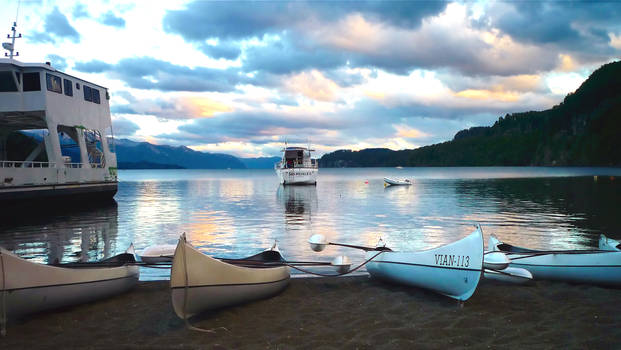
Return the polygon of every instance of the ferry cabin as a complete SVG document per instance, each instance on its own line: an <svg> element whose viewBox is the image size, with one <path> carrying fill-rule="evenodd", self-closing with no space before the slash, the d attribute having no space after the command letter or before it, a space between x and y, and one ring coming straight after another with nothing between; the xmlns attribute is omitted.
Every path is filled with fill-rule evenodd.
<svg viewBox="0 0 621 350"><path fill-rule="evenodd" d="M112 133L108 92L106 88L58 71L49 64L27 64L11 59L0 59L0 200L24 199L44 196L67 196L86 195L93 198L99 196L112 197L117 191L117 178L116 157L111 139Z"/></svg>

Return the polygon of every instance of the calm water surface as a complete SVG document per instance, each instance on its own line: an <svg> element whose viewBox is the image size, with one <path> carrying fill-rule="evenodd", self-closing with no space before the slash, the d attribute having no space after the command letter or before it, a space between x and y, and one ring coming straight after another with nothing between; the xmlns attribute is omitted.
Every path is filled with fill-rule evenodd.
<svg viewBox="0 0 621 350"><path fill-rule="evenodd" d="M342 248L331 247L320 253L311 252L306 240L314 233L324 234L330 241L362 245L374 245L381 236L395 250L426 249L453 241L470 233L475 222L481 223L486 238L492 233L513 244L545 249L584 249L596 247L598 235L604 233L614 238L621 238L621 177L621 169L593 168L365 168L361 169L321 169L317 186L279 186L274 170L127 170L119 172L119 192L111 204L35 211L3 218L0 227L0 245L36 262L94 260L123 252L132 241L138 251L152 244L174 244L184 231L192 244L207 254L222 257L244 257L267 247L275 241L289 260L329 260L334 255L345 254L355 261L362 261L363 253ZM414 185L405 187L383 187L383 176L414 178ZM168 278L169 270L142 268L141 280Z"/></svg>

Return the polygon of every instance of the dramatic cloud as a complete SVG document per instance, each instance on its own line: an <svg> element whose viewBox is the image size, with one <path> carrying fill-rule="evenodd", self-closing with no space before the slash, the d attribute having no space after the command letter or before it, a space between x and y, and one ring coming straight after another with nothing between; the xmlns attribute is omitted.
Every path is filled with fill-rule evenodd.
<svg viewBox="0 0 621 350"><path fill-rule="evenodd" d="M231 42L221 42L215 45L207 44L201 44L198 46L201 51L212 58L219 59L221 58L229 60L234 60L238 58L241 53L241 49L237 43Z"/></svg>
<svg viewBox="0 0 621 350"><path fill-rule="evenodd" d="M48 14L45 18L44 32L40 33L35 33L32 38L32 40L42 42L56 42L54 38L63 39L68 39L76 43L80 42L80 35L74 27L69 22L66 16L56 7L55 7L52 12Z"/></svg>
<svg viewBox="0 0 621 350"><path fill-rule="evenodd" d="M125 27L126 23L124 19L115 15L112 11L108 11L108 12L102 15L100 19L101 23L106 25L121 28Z"/></svg>
<svg viewBox="0 0 621 350"><path fill-rule="evenodd" d="M130 87L138 89L154 89L164 91L212 91L227 92L235 90L237 84L245 83L250 80L233 68L229 69L215 69L199 67L193 68L173 64L169 62L148 57L124 58L116 64L109 64L95 60L88 62L77 62L74 69L86 72L108 72L114 77L127 83Z"/></svg>
<svg viewBox="0 0 621 350"><path fill-rule="evenodd" d="M125 118L120 117L112 119L113 129L116 137L129 137L134 135L140 128L137 124Z"/></svg>
<svg viewBox="0 0 621 350"><path fill-rule="evenodd" d="M46 60L47 58L53 67L57 69L62 71L66 70L67 66L68 66L66 60L61 56L53 54L50 54L46 56Z"/></svg>

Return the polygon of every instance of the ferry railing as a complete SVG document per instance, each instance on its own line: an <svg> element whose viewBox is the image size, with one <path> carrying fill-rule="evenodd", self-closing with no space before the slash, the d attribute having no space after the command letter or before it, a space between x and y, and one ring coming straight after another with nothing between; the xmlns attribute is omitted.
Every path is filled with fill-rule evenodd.
<svg viewBox="0 0 621 350"><path fill-rule="evenodd" d="M48 162L26 161L0 161L0 168L56 168L56 162Z"/></svg>

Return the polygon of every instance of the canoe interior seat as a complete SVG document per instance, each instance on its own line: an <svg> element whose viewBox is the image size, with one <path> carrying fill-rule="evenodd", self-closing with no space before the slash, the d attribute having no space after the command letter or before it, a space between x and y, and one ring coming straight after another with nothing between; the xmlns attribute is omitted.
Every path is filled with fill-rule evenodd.
<svg viewBox="0 0 621 350"><path fill-rule="evenodd" d="M128 264L136 262L135 258L133 254L123 253L103 260L92 262L80 262L64 263L60 263L56 260L54 263L50 264L52 266L68 268L81 268L106 267L122 266Z"/></svg>

